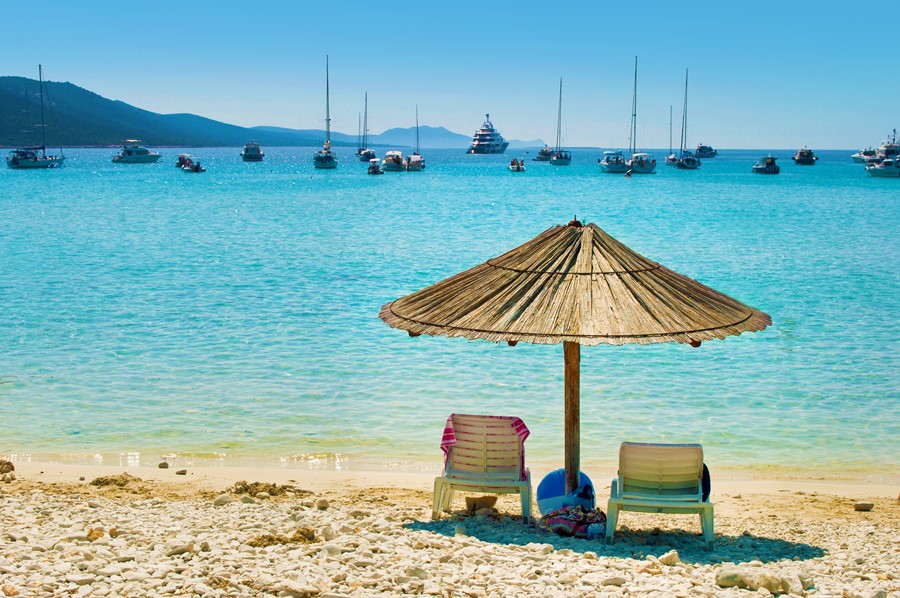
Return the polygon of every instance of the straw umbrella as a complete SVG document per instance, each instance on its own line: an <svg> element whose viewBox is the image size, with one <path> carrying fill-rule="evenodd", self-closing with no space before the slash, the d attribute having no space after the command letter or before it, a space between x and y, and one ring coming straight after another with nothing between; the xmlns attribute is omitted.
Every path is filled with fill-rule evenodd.
<svg viewBox="0 0 900 598"><path fill-rule="evenodd" d="M770 316L673 271L629 249L595 225L572 221L565 226L554 226L524 244L496 258L382 306L379 316L389 326L406 330L410 336L437 335L510 343L564 344L565 462L567 493L578 486L580 467L580 345L680 342L696 347L703 341L764 329L771 324Z"/></svg>

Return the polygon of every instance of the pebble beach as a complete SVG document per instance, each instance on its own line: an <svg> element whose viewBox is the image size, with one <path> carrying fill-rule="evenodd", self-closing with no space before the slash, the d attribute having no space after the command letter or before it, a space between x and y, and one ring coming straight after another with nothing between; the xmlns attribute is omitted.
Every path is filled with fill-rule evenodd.
<svg viewBox="0 0 900 598"><path fill-rule="evenodd" d="M900 595L900 508L895 486L802 480L730 480L714 485L716 538L713 550L704 550L697 516L624 513L613 544L558 536L537 522L523 523L516 497L501 497L495 508L469 513L461 497L438 522L431 519L432 477L420 474L325 472L228 468L168 469L19 463L0 486L0 589L3 596L390 596L628 596L693 597L771 595L875 598ZM598 486L598 507L605 509L605 488ZM871 511L859 511L859 503L872 503Z"/></svg>

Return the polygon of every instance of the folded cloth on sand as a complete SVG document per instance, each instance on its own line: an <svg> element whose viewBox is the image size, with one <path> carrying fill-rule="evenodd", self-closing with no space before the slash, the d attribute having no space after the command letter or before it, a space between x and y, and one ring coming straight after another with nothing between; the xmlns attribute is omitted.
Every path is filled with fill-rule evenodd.
<svg viewBox="0 0 900 598"><path fill-rule="evenodd" d="M542 524L552 531L561 535L582 538L588 538L588 527L593 524L606 524L606 516L604 512L598 509L588 509L580 505L566 506L549 513L542 518Z"/></svg>

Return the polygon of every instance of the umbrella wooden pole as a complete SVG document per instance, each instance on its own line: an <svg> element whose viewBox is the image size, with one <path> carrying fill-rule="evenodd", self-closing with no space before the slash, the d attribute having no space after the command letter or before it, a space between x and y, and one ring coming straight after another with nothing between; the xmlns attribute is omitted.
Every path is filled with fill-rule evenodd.
<svg viewBox="0 0 900 598"><path fill-rule="evenodd" d="M565 459L566 493L572 492L578 487L580 479L580 343L565 341L563 345L565 367L564 374L565 416Z"/></svg>

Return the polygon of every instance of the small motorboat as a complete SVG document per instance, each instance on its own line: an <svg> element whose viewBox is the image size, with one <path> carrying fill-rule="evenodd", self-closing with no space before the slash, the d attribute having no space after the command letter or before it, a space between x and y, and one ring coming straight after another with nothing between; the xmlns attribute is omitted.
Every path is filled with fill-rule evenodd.
<svg viewBox="0 0 900 598"><path fill-rule="evenodd" d="M792 158L795 164L802 165L814 165L818 159L818 158L813 151L804 147L803 149L799 149L796 153Z"/></svg>
<svg viewBox="0 0 900 598"><path fill-rule="evenodd" d="M406 157L406 170L413 172L420 171L424 170L425 166L425 161L424 157L417 152L416 152Z"/></svg>
<svg viewBox="0 0 900 598"><path fill-rule="evenodd" d="M553 149L546 145L539 150L537 154L532 160L538 162L549 162L555 153Z"/></svg>
<svg viewBox="0 0 900 598"><path fill-rule="evenodd" d="M701 165L701 161L693 153L688 151L683 151L674 164L677 169L690 170L698 169Z"/></svg>
<svg viewBox="0 0 900 598"><path fill-rule="evenodd" d="M602 172L606 173L619 174L625 173L628 169L625 159L621 151L604 151L602 157L597 160Z"/></svg>
<svg viewBox="0 0 900 598"><path fill-rule="evenodd" d="M396 172L406 170L405 164L402 153L398 150L389 150L385 155L382 161L382 170Z"/></svg>
<svg viewBox="0 0 900 598"><path fill-rule="evenodd" d="M523 160L519 159L513 159L510 163L508 167L509 171L516 172L525 172L526 168Z"/></svg>
<svg viewBox="0 0 900 598"><path fill-rule="evenodd" d="M372 175L376 175L385 174L381 167L377 158L371 158L369 161L369 165L367 170L367 174Z"/></svg>
<svg viewBox="0 0 900 598"><path fill-rule="evenodd" d="M696 152L694 154L697 158L706 159L713 158L717 156L717 150L708 145L698 144Z"/></svg>
<svg viewBox="0 0 900 598"><path fill-rule="evenodd" d="M626 162L628 170L635 174L653 174L657 163L651 154L644 152L638 152L633 154L632 158Z"/></svg>
<svg viewBox="0 0 900 598"><path fill-rule="evenodd" d="M893 157L891 158L885 158L880 162L871 162L864 168L870 176L888 178L900 178L900 158Z"/></svg>
<svg viewBox="0 0 900 598"><path fill-rule="evenodd" d="M191 162L191 154L179 154L176 161L175 168L182 168L190 162Z"/></svg>
<svg viewBox="0 0 900 598"><path fill-rule="evenodd" d="M262 151L259 143L255 141L251 141L246 143L241 153L242 160L246 162L258 162L262 161L265 155Z"/></svg>
<svg viewBox="0 0 900 598"><path fill-rule="evenodd" d="M752 172L762 174L780 174L780 168L776 163L777 158L769 155L759 159L752 167Z"/></svg>
<svg viewBox="0 0 900 598"><path fill-rule="evenodd" d="M190 158L187 158L186 163L181 167L182 172L191 173L201 173L206 172L206 169L202 167L201 163Z"/></svg>
<svg viewBox="0 0 900 598"><path fill-rule="evenodd" d="M862 149L855 153L851 155L852 162L861 163L866 163L876 158L877 152L875 148L870 147Z"/></svg>

